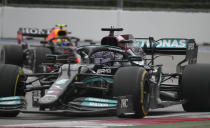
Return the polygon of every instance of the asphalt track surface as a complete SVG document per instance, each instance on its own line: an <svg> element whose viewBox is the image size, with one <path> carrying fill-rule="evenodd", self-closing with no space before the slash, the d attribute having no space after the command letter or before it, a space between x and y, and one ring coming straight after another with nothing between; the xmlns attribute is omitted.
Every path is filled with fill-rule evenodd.
<svg viewBox="0 0 210 128"><path fill-rule="evenodd" d="M148 115L143 119L131 119L119 118L115 116L99 116L95 117L95 116L84 117L76 116L78 117L68 116L57 115L45 114L36 114L22 113L17 116L18 117L12 118L0 117L0 127L15 127L19 128L24 127L77 127L81 128L82 127L89 127L93 128L95 127L100 128L104 128L112 126L131 126L148 124L165 123L170 123L184 121L193 121L206 120L210 120L210 112L208 113L188 113L184 112L181 105L175 105L170 107L153 110L150 111ZM175 72L175 68L176 64L184 58L183 56L174 56L174 58L173 59L170 55L165 57L161 57L157 59L156 64L163 64L163 71L166 72ZM198 63L206 63L210 64L210 47L206 46L202 46L199 48L198 59ZM30 94L28 94L27 99L28 99L29 109L32 109L30 105ZM3 41L0 41L1 45ZM14 42L11 41L10 43Z"/></svg>

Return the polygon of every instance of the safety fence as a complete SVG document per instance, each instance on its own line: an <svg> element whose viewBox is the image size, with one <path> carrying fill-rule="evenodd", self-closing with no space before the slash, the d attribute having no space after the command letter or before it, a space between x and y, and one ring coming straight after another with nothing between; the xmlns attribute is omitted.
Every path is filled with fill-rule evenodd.
<svg viewBox="0 0 210 128"><path fill-rule="evenodd" d="M210 9L210 1L208 0L159 0L1 0L2 6L13 6L18 7L16 6L27 7L47 7L52 8L50 7L61 8L87 8L106 9L118 9L131 10L136 9L134 10L143 9L181 9L185 10L189 9L208 10Z"/></svg>
<svg viewBox="0 0 210 128"><path fill-rule="evenodd" d="M56 24L67 24L70 31L72 32L73 36L79 37L83 39L100 40L106 33L100 31L100 27L108 27L112 26L125 28L123 33L131 33L137 37L144 37L153 36L157 38L168 37L172 37L195 38L199 42L209 42L210 40L209 34L210 30L209 21L210 23L210 8L206 9L210 4L209 0L138 0L0 0L0 38L16 38L17 30L21 27L48 28L52 28ZM167 5L175 6L179 5L180 9L184 9L184 12L170 11L166 10L156 11L146 11L163 6L169 6ZM197 6L193 12L188 13L186 10L190 10L191 6ZM199 11L197 10L203 10L206 12L193 13ZM186 6L190 8L181 8L181 6ZM143 8L148 10L144 10L138 11ZM138 9L130 11L129 9ZM151 6L149 8L146 4Z"/></svg>

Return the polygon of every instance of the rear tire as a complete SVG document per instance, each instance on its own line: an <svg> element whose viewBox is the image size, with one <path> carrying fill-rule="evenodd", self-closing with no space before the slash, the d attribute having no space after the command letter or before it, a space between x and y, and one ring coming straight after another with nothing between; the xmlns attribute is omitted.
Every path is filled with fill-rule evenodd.
<svg viewBox="0 0 210 128"><path fill-rule="evenodd" d="M34 56L32 70L34 73L40 73L44 72L43 69L44 68L40 65L46 61L46 55L51 53L51 50L48 48L43 47L39 47L35 49L34 52Z"/></svg>
<svg viewBox="0 0 210 128"><path fill-rule="evenodd" d="M137 118L142 118L147 115L149 108L149 98L150 100L149 94L149 90L148 75L147 71L143 68L139 67L123 67L119 69L118 70L115 75L114 79L113 92L113 96L121 96L132 95L133 97L133 102L135 114L134 117Z"/></svg>
<svg viewBox="0 0 210 128"><path fill-rule="evenodd" d="M208 64L196 64L192 65L189 65L185 67L182 78L182 88L183 98L186 102L182 104L184 110L188 112L205 112L210 111L210 65Z"/></svg>
<svg viewBox="0 0 210 128"><path fill-rule="evenodd" d="M16 66L17 65L4 64L0 64L0 79L1 83L0 88L0 97L15 96L24 96L25 94L23 89L25 88L23 87L21 87L20 84L21 79L23 79L23 72L20 67ZM18 115L19 113L19 111L10 111L8 112L1 112L0 115L3 116L10 117L14 117Z"/></svg>
<svg viewBox="0 0 210 128"><path fill-rule="evenodd" d="M22 67L23 65L23 51L21 46L15 45L3 45L1 49L0 56L0 63L3 64L10 64L17 65Z"/></svg>

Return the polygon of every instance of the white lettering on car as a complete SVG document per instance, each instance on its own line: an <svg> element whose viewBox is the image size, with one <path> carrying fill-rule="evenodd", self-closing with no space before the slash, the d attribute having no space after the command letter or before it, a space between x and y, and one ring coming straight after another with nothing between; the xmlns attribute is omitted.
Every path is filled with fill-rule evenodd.
<svg viewBox="0 0 210 128"><path fill-rule="evenodd" d="M105 73L110 74L111 73L111 69L98 69L97 72L97 74L104 74Z"/></svg>

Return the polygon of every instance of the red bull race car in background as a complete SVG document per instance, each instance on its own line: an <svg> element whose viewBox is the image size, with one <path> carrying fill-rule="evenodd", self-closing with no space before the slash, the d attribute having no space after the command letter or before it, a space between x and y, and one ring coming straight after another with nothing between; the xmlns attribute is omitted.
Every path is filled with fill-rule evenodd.
<svg viewBox="0 0 210 128"><path fill-rule="evenodd" d="M8 116L13 117L17 116L20 112L25 113L38 113L65 114L81 116L105 115L109 114L121 117L128 117L141 118L146 117L150 109L164 108L172 105L181 104L186 112L210 112L210 78L210 64L197 64L197 53L198 47L193 39L171 38L166 38L155 41L153 37L147 38L139 38L135 40L131 35L123 36L115 36L113 32L123 30L120 28L105 28L104 31L108 31L111 33L100 41L102 45L93 45L81 46L76 49L68 48L71 54L49 55L46 58L47 62L41 65L56 65L58 66L49 72L28 74L23 72L21 68L16 65L4 64L0 64L0 80L2 84L0 86L0 116ZM173 54L186 56L183 60L177 64L177 71L173 73L165 73L162 69L163 65L156 63L157 56L162 55L175 55ZM37 110L29 110L26 103L25 94L32 91L32 98L33 106L40 108ZM34 76L38 79L31 81L27 81L27 79ZM175 78L179 82L171 83ZM138 50L135 49L137 45L140 46Z"/></svg>
<svg viewBox="0 0 210 128"><path fill-rule="evenodd" d="M1 54L0 63L11 64L27 67L33 70L33 72L42 72L42 70L39 66L45 59L45 55L50 53L55 54L61 54L65 53L65 49L64 51L63 48L58 48L61 47L72 47L77 47L78 43L80 39L76 37L68 36L69 32L65 29L66 25L61 24L57 24L56 27L50 30L45 29L29 28L20 28L17 33L17 40L19 45L4 45L1 49ZM28 46L27 40L31 39L35 38L33 37L44 38L44 40L41 40L40 43L42 45L32 45Z"/></svg>
<svg viewBox="0 0 210 128"><path fill-rule="evenodd" d="M56 27L55 27L51 29L47 29L29 28L19 28L19 30L17 32L17 40L18 44L27 43L25 40L34 38L35 37L44 38L44 40L39 43L47 43L52 39L54 40L51 41L58 44L56 45L65 45L63 46L70 45L77 46L78 41L80 41L80 39L76 37L71 36L67 36L72 33L70 32L69 32L64 28L68 26L64 24L57 24ZM67 37L70 39L66 40L56 39L57 37Z"/></svg>

